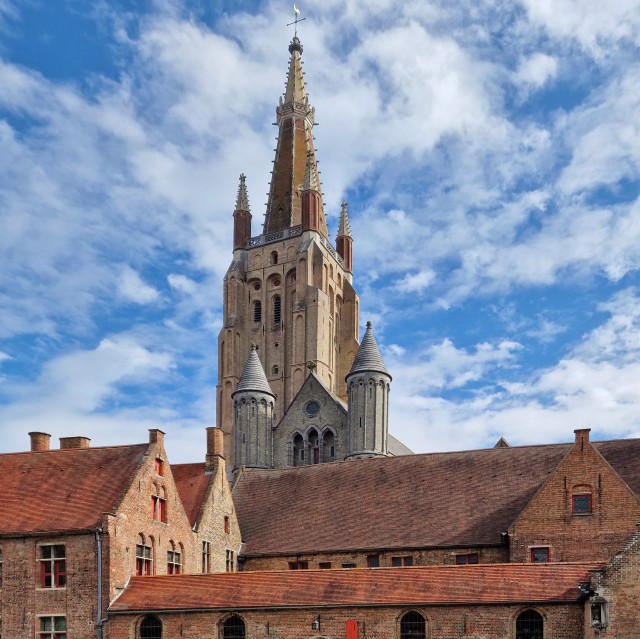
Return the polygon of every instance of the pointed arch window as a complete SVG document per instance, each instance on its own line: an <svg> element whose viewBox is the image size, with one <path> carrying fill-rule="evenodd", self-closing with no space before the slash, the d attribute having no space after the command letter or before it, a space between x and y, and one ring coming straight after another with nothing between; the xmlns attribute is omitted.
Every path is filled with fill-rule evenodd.
<svg viewBox="0 0 640 639"><path fill-rule="evenodd" d="M146 615L140 624L138 636L139 639L162 639L162 624L159 618L153 615Z"/></svg>
<svg viewBox="0 0 640 639"><path fill-rule="evenodd" d="M223 622L222 629L222 639L245 639L246 635L246 630L244 620L236 615L234 615Z"/></svg>
<svg viewBox="0 0 640 639"><path fill-rule="evenodd" d="M299 466L304 465L305 461L304 441L302 436L298 432L293 439L293 466Z"/></svg>
<svg viewBox="0 0 640 639"><path fill-rule="evenodd" d="M426 625L424 617L419 613L415 611L410 611L403 615L400 621L400 639L426 639Z"/></svg>
<svg viewBox="0 0 640 639"><path fill-rule="evenodd" d="M316 464L321 462L320 455L319 438L317 430L313 427L308 433L309 458L309 463Z"/></svg>
<svg viewBox="0 0 640 639"><path fill-rule="evenodd" d="M323 435L323 461L328 462L335 460L335 435L331 430L327 430Z"/></svg>
<svg viewBox="0 0 640 639"><path fill-rule="evenodd" d="M543 619L541 614L534 610L525 610L516 618L516 639L543 639Z"/></svg>

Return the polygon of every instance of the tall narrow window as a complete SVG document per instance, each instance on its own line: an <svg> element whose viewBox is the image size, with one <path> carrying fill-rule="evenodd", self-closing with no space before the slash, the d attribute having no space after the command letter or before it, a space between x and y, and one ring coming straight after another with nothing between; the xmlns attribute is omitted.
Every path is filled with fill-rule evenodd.
<svg viewBox="0 0 640 639"><path fill-rule="evenodd" d="M166 496L163 488L159 487L155 495L152 495L151 500L151 517L153 520L166 523L167 519Z"/></svg>
<svg viewBox="0 0 640 639"><path fill-rule="evenodd" d="M202 573L205 574L209 573L211 569L211 544L207 541L202 541Z"/></svg>
<svg viewBox="0 0 640 639"><path fill-rule="evenodd" d="M426 639L426 626L424 617L419 612L411 611L402 616L400 623L400 639Z"/></svg>
<svg viewBox="0 0 640 639"><path fill-rule="evenodd" d="M163 474L163 462L160 458L156 458L155 461L155 473L158 475L162 476Z"/></svg>
<svg viewBox="0 0 640 639"><path fill-rule="evenodd" d="M226 572L233 572L235 568L234 559L234 552L231 550L226 549Z"/></svg>
<svg viewBox="0 0 640 639"><path fill-rule="evenodd" d="M335 440L334 433L328 429L323 435L323 461L334 461L335 457Z"/></svg>
<svg viewBox="0 0 640 639"><path fill-rule="evenodd" d="M153 615L146 615L142 621L139 628L139 639L162 639L162 624L159 618Z"/></svg>
<svg viewBox="0 0 640 639"><path fill-rule="evenodd" d="M224 515L224 532L227 534L231 533L230 532L230 520L229 516Z"/></svg>
<svg viewBox="0 0 640 639"><path fill-rule="evenodd" d="M222 639L245 639L246 633L244 621L235 614L224 622L222 628Z"/></svg>
<svg viewBox="0 0 640 639"><path fill-rule="evenodd" d="M139 535L138 543L136 545L136 569L135 574L138 576L147 576L152 574L152 547L146 543L142 535Z"/></svg>
<svg viewBox="0 0 640 639"><path fill-rule="evenodd" d="M66 617L62 616L49 616L45 617L40 617L40 627L38 637L38 639L66 639L67 635L66 630Z"/></svg>
<svg viewBox="0 0 640 639"><path fill-rule="evenodd" d="M40 546L41 588L61 588L66 586L66 570L65 547L62 543L54 545L46 545Z"/></svg>
<svg viewBox="0 0 640 639"><path fill-rule="evenodd" d="M273 299L273 320L274 324L279 324L281 321L281 297L276 295Z"/></svg>
<svg viewBox="0 0 640 639"><path fill-rule="evenodd" d="M539 613L533 610L526 610L517 617L516 624L516 639L543 639L543 618Z"/></svg>
<svg viewBox="0 0 640 639"><path fill-rule="evenodd" d="M167 552L167 574L181 574L182 559L182 555L180 547L175 545L174 542L170 541L170 548Z"/></svg>
<svg viewBox="0 0 640 639"><path fill-rule="evenodd" d="M320 457L320 453L318 433L316 429L312 428L308 433L309 457L310 463L317 464L321 461Z"/></svg>
<svg viewBox="0 0 640 639"><path fill-rule="evenodd" d="M261 301L257 300L256 300L253 305L253 322L258 323L262 321L262 312Z"/></svg>
<svg viewBox="0 0 640 639"><path fill-rule="evenodd" d="M304 440L300 434L295 434L293 441L293 465L296 466L304 465Z"/></svg>

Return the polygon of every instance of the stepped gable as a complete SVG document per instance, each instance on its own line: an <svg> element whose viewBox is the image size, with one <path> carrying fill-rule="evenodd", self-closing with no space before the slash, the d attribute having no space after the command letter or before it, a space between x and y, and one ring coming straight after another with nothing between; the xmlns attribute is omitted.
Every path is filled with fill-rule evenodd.
<svg viewBox="0 0 640 639"><path fill-rule="evenodd" d="M101 526L104 513L114 512L141 464L148 449L148 443L140 445L53 450L5 454L0 455L0 474L2 478L3 496L2 515L0 519L0 535L32 533L51 531L91 530Z"/></svg>
<svg viewBox="0 0 640 639"><path fill-rule="evenodd" d="M256 351L255 345L252 345L251 350L235 392L246 391L254 391L267 393L274 396L270 387Z"/></svg>
<svg viewBox="0 0 640 639"><path fill-rule="evenodd" d="M126 590L110 607L110 612L198 610L244 610L266 608L278 608L387 605L490 604L525 603L529 604L577 602L584 596L577 585L590 581L590 571L598 569L600 564L530 564L482 564L470 566L432 566L401 568L283 571L254 571L200 575L179 575L148 577L132 577Z"/></svg>
<svg viewBox="0 0 640 639"><path fill-rule="evenodd" d="M359 372L380 372L389 375L384 363L372 330L372 325L369 320L366 324L366 330L349 373L346 377Z"/></svg>
<svg viewBox="0 0 640 639"><path fill-rule="evenodd" d="M201 508L206 496L207 489L209 485L211 475L205 474L205 463L191 463L187 464L171 464L172 475L178 492L188 518L192 526L197 523Z"/></svg>

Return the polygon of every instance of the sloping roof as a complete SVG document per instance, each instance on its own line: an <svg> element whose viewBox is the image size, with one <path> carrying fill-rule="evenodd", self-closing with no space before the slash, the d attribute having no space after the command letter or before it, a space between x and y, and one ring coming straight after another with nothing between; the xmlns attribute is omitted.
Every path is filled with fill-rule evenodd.
<svg viewBox="0 0 640 639"><path fill-rule="evenodd" d="M391 605L407 605L482 604L576 602L583 596L577 585L590 581L590 571L601 567L595 564L487 564L460 566L431 566L403 568L279 571L252 571L233 573L147 577L132 577L126 590L110 607L110 612L124 612L150 610L232 610L274 608Z"/></svg>
<svg viewBox="0 0 640 639"><path fill-rule="evenodd" d="M572 444L557 444L416 455L339 462L294 468L267 470L250 469L240 475L234 489L234 498L244 543L243 555L281 554L362 549L449 547L500 543L500 534L507 529L545 480L571 448Z"/></svg>
<svg viewBox="0 0 640 639"><path fill-rule="evenodd" d="M640 498L640 439L627 439L625 440L613 440L598 442L593 442L594 446L626 483L638 498Z"/></svg>
<svg viewBox="0 0 640 639"><path fill-rule="evenodd" d="M395 456L402 455L414 455L413 451L404 444L399 440L392 435L389 434L387 437L387 450L390 454Z"/></svg>
<svg viewBox="0 0 640 639"><path fill-rule="evenodd" d="M122 499L148 448L148 444L141 445L71 449L5 454L0 455L0 476L2 480L3 495L0 522L0 535L93 529L100 526L104 512L113 512Z"/></svg>
<svg viewBox="0 0 640 639"><path fill-rule="evenodd" d="M205 463L191 463L189 464L171 464L171 470L176 487L188 518L192 526L197 522L201 507L206 496L207 489L210 482L211 475L205 475Z"/></svg>

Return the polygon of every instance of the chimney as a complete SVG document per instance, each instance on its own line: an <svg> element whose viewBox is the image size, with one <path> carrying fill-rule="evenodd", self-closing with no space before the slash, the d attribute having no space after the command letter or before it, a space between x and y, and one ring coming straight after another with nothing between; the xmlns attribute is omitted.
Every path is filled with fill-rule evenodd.
<svg viewBox="0 0 640 639"><path fill-rule="evenodd" d="M589 442L589 438L590 428L586 428L582 429L578 429L574 430L575 436L575 441L576 445L580 444L580 449L583 450L584 448L584 444Z"/></svg>
<svg viewBox="0 0 640 639"><path fill-rule="evenodd" d="M73 436L69 437L60 437L60 449L86 449L90 447L90 438L81 436Z"/></svg>
<svg viewBox="0 0 640 639"><path fill-rule="evenodd" d="M221 461L224 463L224 434L221 428L217 427L207 427L207 449L205 467L205 472L214 472Z"/></svg>
<svg viewBox="0 0 640 639"><path fill-rule="evenodd" d="M159 429L149 429L149 444L158 444L162 447L164 444L164 432Z"/></svg>
<svg viewBox="0 0 640 639"><path fill-rule="evenodd" d="M50 448L50 441L51 435L43 432L30 432L29 435L31 443L31 452L48 451Z"/></svg>

